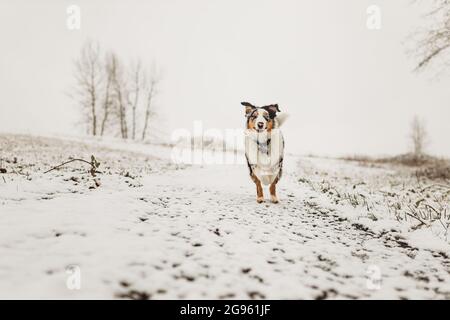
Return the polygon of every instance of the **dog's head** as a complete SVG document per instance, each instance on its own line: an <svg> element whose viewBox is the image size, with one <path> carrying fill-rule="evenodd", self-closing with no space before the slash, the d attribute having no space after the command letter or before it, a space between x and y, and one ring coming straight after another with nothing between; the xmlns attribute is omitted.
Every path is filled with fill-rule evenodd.
<svg viewBox="0 0 450 320"><path fill-rule="evenodd" d="M247 119L247 129L255 130L258 132L271 131L275 126L275 119L277 116L277 112L280 112L278 105L274 104L261 107L257 107L247 102L240 103L245 107L245 115Z"/></svg>

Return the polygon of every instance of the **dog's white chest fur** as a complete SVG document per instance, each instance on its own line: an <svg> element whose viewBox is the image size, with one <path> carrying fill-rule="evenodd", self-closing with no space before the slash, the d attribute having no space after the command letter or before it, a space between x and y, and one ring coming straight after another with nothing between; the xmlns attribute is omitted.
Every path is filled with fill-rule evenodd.
<svg viewBox="0 0 450 320"><path fill-rule="evenodd" d="M272 169L267 169L259 167L256 167L254 170L255 176L260 180L263 185L269 185L273 183L279 172L279 168L274 170Z"/></svg>
<svg viewBox="0 0 450 320"><path fill-rule="evenodd" d="M248 163L256 177L265 185L269 185L274 182L280 171L284 150L284 144L283 137L279 129L274 129L270 132L257 133L252 130L246 130L245 135L245 151Z"/></svg>

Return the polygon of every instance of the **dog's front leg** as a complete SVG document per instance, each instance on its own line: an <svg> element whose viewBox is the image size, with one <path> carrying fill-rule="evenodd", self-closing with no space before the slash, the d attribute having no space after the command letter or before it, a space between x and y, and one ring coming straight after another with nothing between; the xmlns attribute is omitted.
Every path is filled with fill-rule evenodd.
<svg viewBox="0 0 450 320"><path fill-rule="evenodd" d="M278 203L279 201L276 194L276 185L278 181L278 177L270 186L269 190L270 190L271 199L272 203Z"/></svg>
<svg viewBox="0 0 450 320"><path fill-rule="evenodd" d="M262 189L261 181L252 173L251 177L254 182L255 182L257 191L257 202L260 203L264 202L263 187Z"/></svg>

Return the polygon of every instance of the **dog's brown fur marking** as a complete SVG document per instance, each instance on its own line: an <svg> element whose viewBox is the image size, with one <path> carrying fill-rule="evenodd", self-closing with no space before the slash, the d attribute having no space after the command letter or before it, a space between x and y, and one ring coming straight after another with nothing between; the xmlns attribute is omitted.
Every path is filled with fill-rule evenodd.
<svg viewBox="0 0 450 320"><path fill-rule="evenodd" d="M248 112L247 129L255 129L255 122L257 114L257 109L252 109L253 111Z"/></svg>
<svg viewBox="0 0 450 320"><path fill-rule="evenodd" d="M269 191L270 189L271 200L273 203L277 203L279 202L277 197L276 194L276 185L279 180L279 176L278 175L270 186Z"/></svg>
<svg viewBox="0 0 450 320"><path fill-rule="evenodd" d="M257 193L257 202L260 203L264 202L264 200L263 189L260 181L252 171L251 176L252 179L256 185Z"/></svg>
<svg viewBox="0 0 450 320"><path fill-rule="evenodd" d="M254 120L256 119L249 118L247 125L247 129L255 129L255 122Z"/></svg>
<svg viewBox="0 0 450 320"><path fill-rule="evenodd" d="M255 108L252 106L246 106L246 107L245 111L247 115L248 114Z"/></svg>
<svg viewBox="0 0 450 320"><path fill-rule="evenodd" d="M270 132L271 132L271 129L272 131L274 124L274 122L271 118L267 123L267 131Z"/></svg>

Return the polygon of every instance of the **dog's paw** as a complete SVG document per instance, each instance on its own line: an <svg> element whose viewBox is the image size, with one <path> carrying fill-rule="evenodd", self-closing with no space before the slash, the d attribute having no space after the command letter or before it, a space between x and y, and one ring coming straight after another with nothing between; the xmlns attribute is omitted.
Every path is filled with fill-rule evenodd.
<svg viewBox="0 0 450 320"><path fill-rule="evenodd" d="M277 197L275 196L271 196L271 202L275 204L279 203L279 201Z"/></svg>
<svg viewBox="0 0 450 320"><path fill-rule="evenodd" d="M264 202L264 198L263 197L259 197L256 199L257 203L263 203Z"/></svg>

